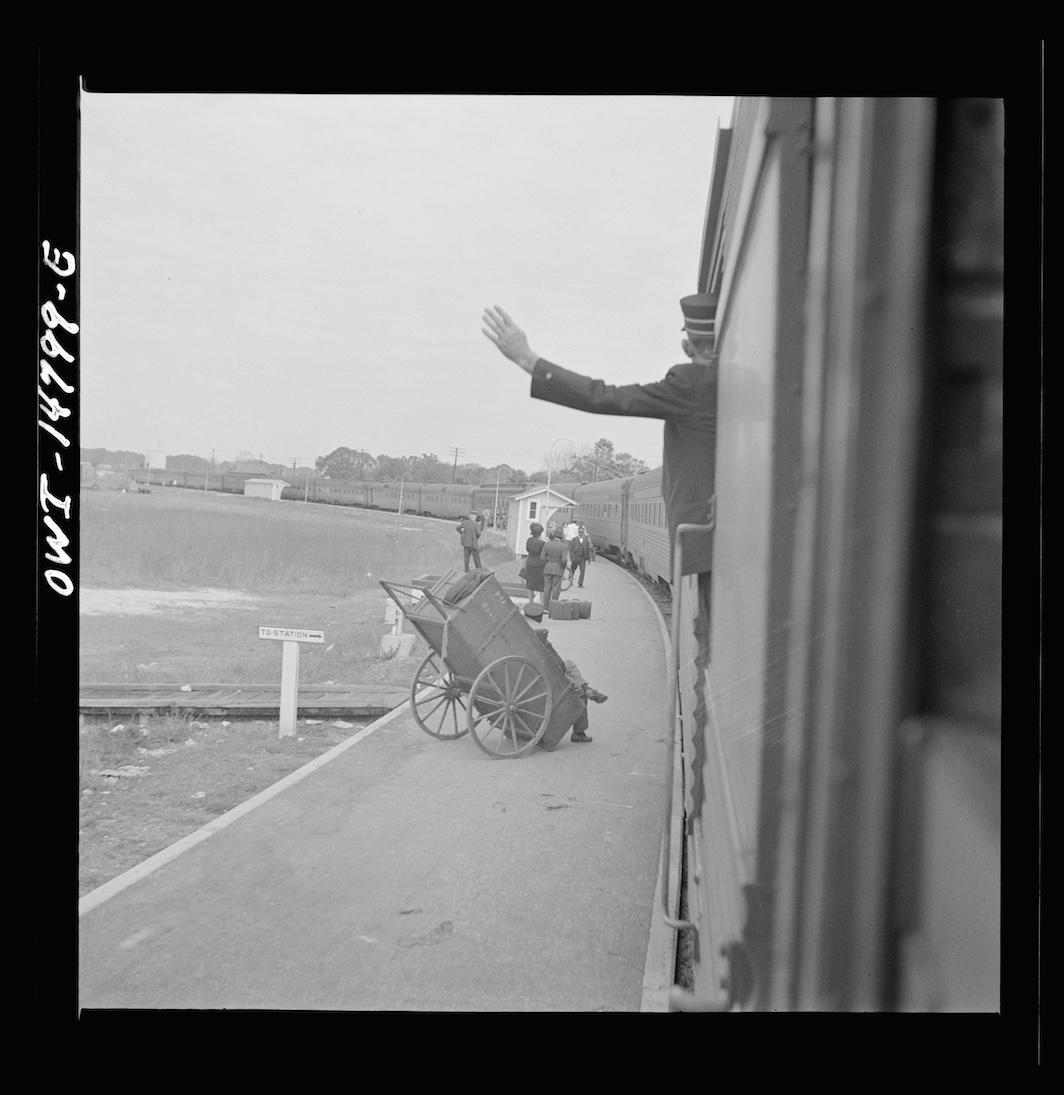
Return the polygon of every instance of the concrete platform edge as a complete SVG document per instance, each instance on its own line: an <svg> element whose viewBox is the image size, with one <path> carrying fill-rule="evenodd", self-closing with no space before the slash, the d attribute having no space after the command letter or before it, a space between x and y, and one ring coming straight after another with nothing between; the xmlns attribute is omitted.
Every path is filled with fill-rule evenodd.
<svg viewBox="0 0 1064 1095"><path fill-rule="evenodd" d="M660 1013L669 1011L669 994L675 980L677 934L664 921L662 890L667 878L670 894L678 893L682 844L682 821L683 797L680 793L667 807L672 836L670 864L665 865L660 863L655 891L644 973L640 1012ZM658 622L667 664L669 660L671 645L668 630L658 605L638 581L621 568L629 580L635 583L652 607ZM674 760L674 787L682 786L682 757L677 749Z"/></svg>
<svg viewBox="0 0 1064 1095"><path fill-rule="evenodd" d="M344 752L405 711L409 705L408 700L371 724L244 802L134 867L80 898L78 905L78 916L80 917L152 873L262 804L268 801Z"/></svg>

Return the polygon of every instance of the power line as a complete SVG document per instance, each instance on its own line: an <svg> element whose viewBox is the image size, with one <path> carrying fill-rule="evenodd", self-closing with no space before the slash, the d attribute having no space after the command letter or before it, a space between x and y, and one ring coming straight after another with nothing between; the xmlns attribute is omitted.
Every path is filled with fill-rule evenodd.
<svg viewBox="0 0 1064 1095"><path fill-rule="evenodd" d="M448 450L454 453L454 463L452 473L452 483L454 483L456 475L457 466L459 455L464 455L465 449L455 448Z"/></svg>

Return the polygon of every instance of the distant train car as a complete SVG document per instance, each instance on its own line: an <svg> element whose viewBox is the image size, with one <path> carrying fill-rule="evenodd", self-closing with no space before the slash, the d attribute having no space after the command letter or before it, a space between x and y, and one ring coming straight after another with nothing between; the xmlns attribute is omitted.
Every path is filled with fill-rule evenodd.
<svg viewBox="0 0 1064 1095"><path fill-rule="evenodd" d="M426 516L459 519L469 514L473 507L473 487L466 484L425 484L421 493L421 513Z"/></svg>
<svg viewBox="0 0 1064 1095"><path fill-rule="evenodd" d="M593 483L583 484L573 487L573 496L577 504L576 511L579 521L584 524L597 551L614 554L625 557L628 493L632 476Z"/></svg>
<svg viewBox="0 0 1064 1095"><path fill-rule="evenodd" d="M662 491L662 467L630 479L627 489L626 519L621 547L622 553L640 572L658 581L669 583L671 579L671 566L668 531Z"/></svg>
<svg viewBox="0 0 1064 1095"><path fill-rule="evenodd" d="M398 513L401 501L403 513L418 513L420 509L420 495L422 483L402 482L396 482L375 484L373 491L373 501L376 508Z"/></svg>
<svg viewBox="0 0 1064 1095"><path fill-rule="evenodd" d="M372 505L372 496L373 484L364 482L325 478L320 478L311 481L313 497L309 500L316 502L326 504L366 507Z"/></svg>
<svg viewBox="0 0 1064 1095"><path fill-rule="evenodd" d="M516 483L494 484L482 484L473 491L472 500L472 510L485 515L488 525L505 528L509 499L525 491L531 486L527 483Z"/></svg>

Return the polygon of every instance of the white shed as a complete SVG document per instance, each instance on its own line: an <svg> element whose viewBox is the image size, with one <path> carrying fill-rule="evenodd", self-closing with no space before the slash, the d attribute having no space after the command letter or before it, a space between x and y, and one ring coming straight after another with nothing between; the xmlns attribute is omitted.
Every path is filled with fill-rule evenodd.
<svg viewBox="0 0 1064 1095"><path fill-rule="evenodd" d="M512 497L509 502L507 528L507 544L517 557L524 557L526 543L531 534L530 527L533 522L541 524L545 529L555 513L560 509L570 508L576 505L574 500L551 487L548 495L548 487L544 484Z"/></svg>
<svg viewBox="0 0 1064 1095"><path fill-rule="evenodd" d="M271 500L280 500L282 490L289 485L285 480L270 478L247 478L244 483L244 497L256 497Z"/></svg>

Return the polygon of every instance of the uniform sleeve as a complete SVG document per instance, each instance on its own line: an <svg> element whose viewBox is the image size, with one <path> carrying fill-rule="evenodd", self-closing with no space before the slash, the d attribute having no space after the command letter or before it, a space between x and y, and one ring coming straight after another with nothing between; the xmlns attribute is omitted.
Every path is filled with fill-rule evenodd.
<svg viewBox="0 0 1064 1095"><path fill-rule="evenodd" d="M569 371L540 357L532 371L531 397L592 413L642 417L678 421L687 419L695 412L693 396L695 387L683 366L673 367L662 381L641 385L615 386Z"/></svg>

